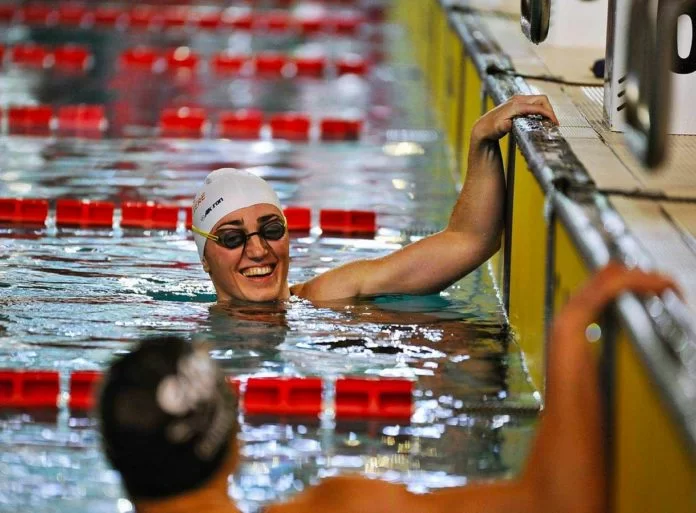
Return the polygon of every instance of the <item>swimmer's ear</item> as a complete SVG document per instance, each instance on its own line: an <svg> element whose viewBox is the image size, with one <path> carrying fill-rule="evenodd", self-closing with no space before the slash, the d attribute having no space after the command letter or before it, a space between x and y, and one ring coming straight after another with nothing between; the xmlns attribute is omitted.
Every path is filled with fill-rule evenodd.
<svg viewBox="0 0 696 513"><path fill-rule="evenodd" d="M208 263L205 257L203 257L201 263L202 261L202 265L205 272L209 274L210 272L210 268Z"/></svg>

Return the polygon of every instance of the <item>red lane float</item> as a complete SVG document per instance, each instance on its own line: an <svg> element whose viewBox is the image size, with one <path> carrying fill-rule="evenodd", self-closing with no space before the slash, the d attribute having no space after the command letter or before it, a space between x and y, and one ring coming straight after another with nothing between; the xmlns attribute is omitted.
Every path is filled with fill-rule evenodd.
<svg viewBox="0 0 696 513"><path fill-rule="evenodd" d="M353 119L331 118L325 118L320 121L320 138L325 141L355 141L359 140L362 127L362 121Z"/></svg>
<svg viewBox="0 0 696 513"><path fill-rule="evenodd" d="M74 411L87 411L92 410L95 405L96 390L102 378L102 373L98 371L77 371L70 374L69 391L70 394L68 404L69 408Z"/></svg>
<svg viewBox="0 0 696 513"><path fill-rule="evenodd" d="M321 412L323 381L319 378L287 378L283 377L263 378L252 378L247 379L245 392L243 396L244 412L249 415L257 415L262 414L279 415L317 416Z"/></svg>
<svg viewBox="0 0 696 513"><path fill-rule="evenodd" d="M87 15L90 14L85 6L78 2L64 2L58 8L58 23L62 25L73 26L79 26L88 19Z"/></svg>
<svg viewBox="0 0 696 513"><path fill-rule="evenodd" d="M309 116L296 113L283 113L274 115L270 120L271 131L273 139L285 139L291 141L305 141L309 140L311 122Z"/></svg>
<svg viewBox="0 0 696 513"><path fill-rule="evenodd" d="M56 226L63 226L102 227L112 227L113 223L114 204L110 202L72 199L59 199L56 204Z"/></svg>
<svg viewBox="0 0 696 513"><path fill-rule="evenodd" d="M163 16L163 23L165 28L185 28L191 16L191 12L188 6L173 6L166 9Z"/></svg>
<svg viewBox="0 0 696 513"><path fill-rule="evenodd" d="M188 47L184 46L168 51L165 56L167 64L167 68L174 71L185 70L195 71L199 64L200 57Z"/></svg>
<svg viewBox="0 0 696 513"><path fill-rule="evenodd" d="M50 66L52 62L52 54L48 49L40 45L32 43L26 43L13 46L10 51L10 60L16 65L29 67L44 68Z"/></svg>
<svg viewBox="0 0 696 513"><path fill-rule="evenodd" d="M203 136L203 132L207 121L207 115L205 110L201 108L191 107L180 107L176 108L168 108L163 111L160 117L159 124L159 134L163 137L172 137L199 138Z"/></svg>
<svg viewBox="0 0 696 513"><path fill-rule="evenodd" d="M320 212L320 226L323 231L327 233L348 234L374 234L376 231L376 213L371 211L352 210L322 209Z"/></svg>
<svg viewBox="0 0 696 513"><path fill-rule="evenodd" d="M215 73L219 75L228 75L240 73L246 63L251 61L251 57L249 55L236 53L229 51L224 51L215 55L212 60L212 68Z"/></svg>
<svg viewBox="0 0 696 513"><path fill-rule="evenodd" d="M123 10L115 6L98 5L93 12L93 17L95 26L104 27L114 27L123 23L127 20L127 15Z"/></svg>
<svg viewBox="0 0 696 513"><path fill-rule="evenodd" d="M129 25L134 28L141 29L148 29L160 22L162 17L158 9L156 9L152 6L146 5L137 5L131 9L129 13Z"/></svg>
<svg viewBox="0 0 696 513"><path fill-rule="evenodd" d="M42 4L34 4L32 5L28 5L20 9L20 19L24 24L35 25L53 25L57 20L57 16L58 14L56 9L50 6Z"/></svg>
<svg viewBox="0 0 696 513"><path fill-rule="evenodd" d="M7 23L11 22L14 18L18 10L17 6L13 5L4 4L0 4L0 22Z"/></svg>
<svg viewBox="0 0 696 513"><path fill-rule="evenodd" d="M185 225L187 229L191 229L191 228L193 224L193 218L192 207L187 207L185 210Z"/></svg>
<svg viewBox="0 0 696 513"><path fill-rule="evenodd" d="M27 134L44 135L50 132L53 115L53 109L49 106L39 105L37 106L11 106L8 110L8 129L11 134Z"/></svg>
<svg viewBox="0 0 696 513"><path fill-rule="evenodd" d="M178 222L180 208L175 205L162 205L151 202L140 202L131 201L122 203L121 210L121 227L132 228L155 229L176 229Z"/></svg>
<svg viewBox="0 0 696 513"><path fill-rule="evenodd" d="M128 69L153 70L154 67L159 57L158 52L153 48L145 46L137 46L124 51L121 55L119 61L121 68Z"/></svg>
<svg viewBox="0 0 696 513"><path fill-rule="evenodd" d="M252 13L246 10L238 11L233 8L228 10L227 10L222 14L221 23L224 28L237 30L238 31L251 31L254 21Z"/></svg>
<svg viewBox="0 0 696 513"><path fill-rule="evenodd" d="M256 74L262 76L280 76L282 73L284 68L288 61L287 57L283 54L275 52L261 52L255 56L254 61Z"/></svg>
<svg viewBox="0 0 696 513"><path fill-rule="evenodd" d="M305 77L312 77L319 78L324 75L327 64L326 58L323 56L299 56L294 58L294 62L296 69L296 76Z"/></svg>
<svg viewBox="0 0 696 513"><path fill-rule="evenodd" d="M322 410L323 380L318 377L251 377L247 379L243 395L241 380L227 375L225 380L230 389L241 398L240 407L247 415L318 416ZM335 397L335 414L338 419L353 418L372 419L376 418L409 420L414 410L413 399L414 382L406 379L356 378L347 377L336 380ZM58 371L0 370L0 408L57 408L60 390ZM96 392L104 374L99 371L74 371L70 375L68 407L74 411L90 411L95 405Z"/></svg>
<svg viewBox="0 0 696 513"><path fill-rule="evenodd" d="M48 200L42 199L26 199L0 198L0 222L17 224L32 225L41 225L45 224L48 214L49 205Z"/></svg>
<svg viewBox="0 0 696 513"><path fill-rule="evenodd" d="M60 392L59 381L59 373L54 371L0 370L0 407L5 408L56 408Z"/></svg>
<svg viewBox="0 0 696 513"><path fill-rule="evenodd" d="M263 13L257 14L253 20L253 29L260 32L269 33L273 33L284 32L290 29L291 23L290 15L286 12L281 10L272 10Z"/></svg>
<svg viewBox="0 0 696 513"><path fill-rule="evenodd" d="M288 230L293 231L309 231L311 228L311 210L307 207L287 207L283 209L283 213L286 219Z"/></svg>
<svg viewBox="0 0 696 513"><path fill-rule="evenodd" d="M263 115L260 110L250 109L244 109L236 111L227 111L220 113L218 121L218 136L233 139L250 140L259 139L263 123Z"/></svg>
<svg viewBox="0 0 696 513"><path fill-rule="evenodd" d="M373 418L410 419L413 412L413 395L414 381L402 379L352 378L343 378L336 381L335 409L336 418Z"/></svg>
<svg viewBox="0 0 696 513"><path fill-rule="evenodd" d="M357 55L349 55L339 58L336 62L336 68L338 75L350 74L361 75L366 75L368 71L368 64L366 60Z"/></svg>
<svg viewBox="0 0 696 513"><path fill-rule="evenodd" d="M75 45L69 44L55 49L53 53L54 59L54 65L56 69L64 71L84 71L91 67L92 63L92 54L88 48L80 45Z"/></svg>
<svg viewBox="0 0 696 513"><path fill-rule="evenodd" d="M94 105L80 104L78 105L68 105L60 107L57 114L58 122L57 121L58 130L65 132L83 134L99 134L107 129L108 123L104 106L102 105Z"/></svg>

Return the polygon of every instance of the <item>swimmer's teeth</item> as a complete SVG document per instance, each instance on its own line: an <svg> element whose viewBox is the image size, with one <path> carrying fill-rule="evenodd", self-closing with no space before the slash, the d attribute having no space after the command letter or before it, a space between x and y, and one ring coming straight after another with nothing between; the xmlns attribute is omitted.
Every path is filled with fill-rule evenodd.
<svg viewBox="0 0 696 513"><path fill-rule="evenodd" d="M273 270L271 266L264 266L262 267L255 267L246 269L241 273L246 277L250 277L270 274Z"/></svg>

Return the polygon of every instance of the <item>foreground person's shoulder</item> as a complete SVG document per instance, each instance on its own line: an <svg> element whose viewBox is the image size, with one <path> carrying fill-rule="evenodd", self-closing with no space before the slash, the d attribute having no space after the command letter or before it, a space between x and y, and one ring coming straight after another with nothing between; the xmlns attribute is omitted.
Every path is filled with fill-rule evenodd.
<svg viewBox="0 0 696 513"><path fill-rule="evenodd" d="M329 511L336 513L404 513L408 511L422 511L418 506L416 496L408 492L404 486L390 483L376 479L370 479L354 476L341 476L326 479L291 498L288 502L271 505L264 509L264 513L307 513L315 511Z"/></svg>

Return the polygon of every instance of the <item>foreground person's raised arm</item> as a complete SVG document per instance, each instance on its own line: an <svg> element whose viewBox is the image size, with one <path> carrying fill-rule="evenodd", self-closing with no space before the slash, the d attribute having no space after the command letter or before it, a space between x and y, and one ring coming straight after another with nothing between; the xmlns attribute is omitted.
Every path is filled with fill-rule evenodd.
<svg viewBox="0 0 696 513"><path fill-rule="evenodd" d="M586 329L621 292L641 294L660 294L675 284L668 278L657 274L627 269L617 264L610 264L594 276L567 304L555 319L548 362L548 387L546 403L534 444L522 475L516 480L476 484L419 495L411 494L403 486L355 477L329 479L299 495L288 503L275 506L267 513L302 513L327 510L333 513L510 513L604 513L608 510L606 493L608 477L605 470L604 443L597 361L585 336Z"/></svg>
<svg viewBox="0 0 696 513"><path fill-rule="evenodd" d="M498 250L503 226L505 206L505 181L502 158L498 140L510 131L514 117L529 115L541 115L558 122L546 96L517 96L480 117L473 129L468 160L468 174L447 226L443 231L420 240L382 258L356 261L332 270L292 289L295 294L311 299L324 300L392 293L427 294L441 291L481 265Z"/></svg>

